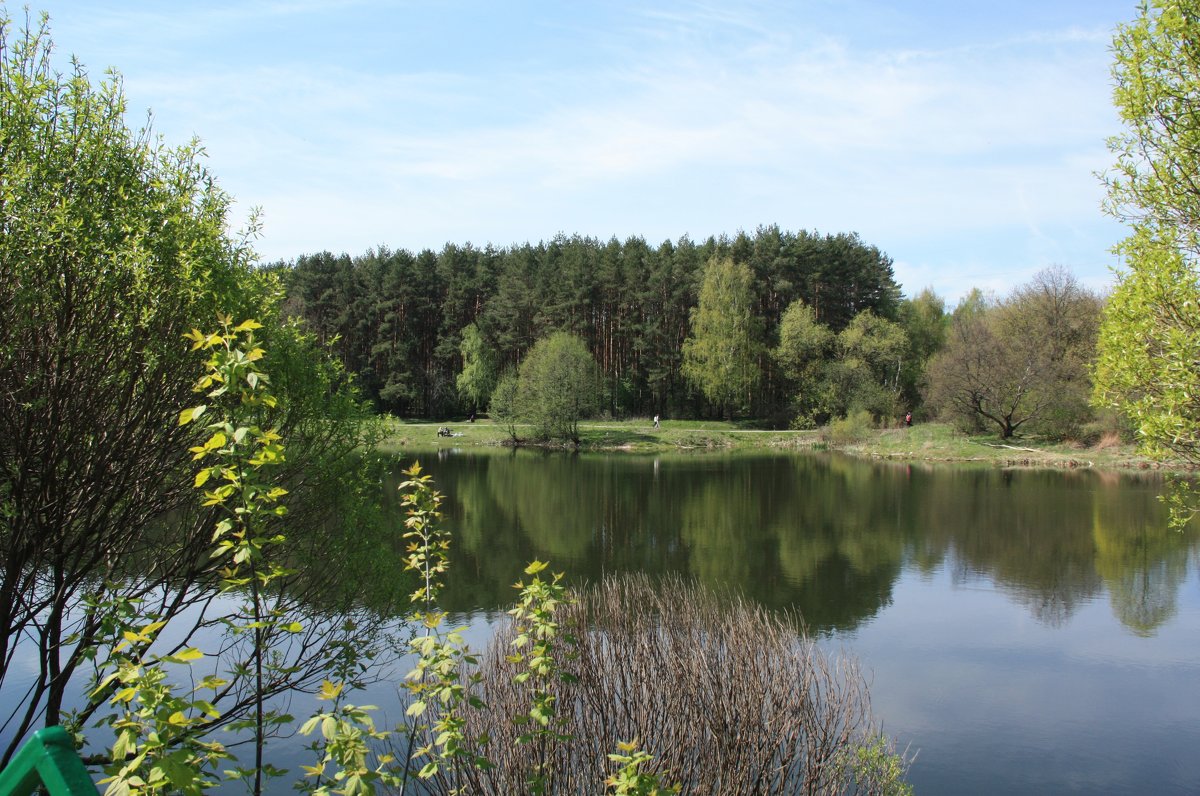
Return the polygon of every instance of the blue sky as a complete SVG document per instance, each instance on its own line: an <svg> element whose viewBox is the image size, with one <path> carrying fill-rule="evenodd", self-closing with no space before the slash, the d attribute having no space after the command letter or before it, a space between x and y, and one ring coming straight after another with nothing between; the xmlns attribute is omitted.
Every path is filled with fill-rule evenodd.
<svg viewBox="0 0 1200 796"><path fill-rule="evenodd" d="M908 295L930 285L952 303L973 286L1003 294L1049 264L1061 264L1098 290L1111 284L1112 246L1125 232L1099 210L1104 191L1095 175L1112 162L1104 140L1120 129L1111 101L1109 49L1114 26L1135 16L1135 0L1005 0L725 2L552 2L328 0L169 2L98 0L29 0L34 11L48 11L59 54L75 54L95 76L111 65L122 72L135 123L151 108L156 131L175 144L200 136L220 184L238 200L239 224L251 206L261 208L264 230L255 247L267 261L323 250L359 254L374 246L440 249L446 242L504 246L574 233L602 238L640 236L655 244L687 234L695 239L770 224L825 233L856 232L894 258L897 278Z"/></svg>

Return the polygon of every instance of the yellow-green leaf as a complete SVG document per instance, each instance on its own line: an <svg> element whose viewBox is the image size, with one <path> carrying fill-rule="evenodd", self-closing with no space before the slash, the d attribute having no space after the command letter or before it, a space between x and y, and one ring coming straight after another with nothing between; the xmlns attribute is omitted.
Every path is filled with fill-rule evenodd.
<svg viewBox="0 0 1200 796"><path fill-rule="evenodd" d="M188 662L200 659L204 657L204 653L196 648L187 648L171 656L180 661Z"/></svg>

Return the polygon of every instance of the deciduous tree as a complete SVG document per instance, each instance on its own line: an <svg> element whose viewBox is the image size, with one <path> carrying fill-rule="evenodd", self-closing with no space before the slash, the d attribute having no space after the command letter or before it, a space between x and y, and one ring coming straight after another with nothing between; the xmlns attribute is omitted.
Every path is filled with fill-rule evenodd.
<svg viewBox="0 0 1200 796"><path fill-rule="evenodd" d="M463 361L463 368L457 378L457 386L460 394L468 400L473 407L485 406L489 400L497 380L497 366L494 350L484 339L477 326L472 323L463 328L460 349Z"/></svg>
<svg viewBox="0 0 1200 796"><path fill-rule="evenodd" d="M253 252L245 238L228 235L230 198L214 185L198 146L168 147L148 131L126 127L126 103L119 77L94 83L78 63L66 76L55 71L46 22L15 31L0 5L0 689L11 688L17 644L37 675L6 695L4 760L37 723L57 724L90 653L118 621L113 612L132 604L164 621L213 596L207 575L212 519L194 505L191 454L194 432L176 423L181 408L190 405L199 365L188 356L183 333L212 325L219 311L271 321L261 336L274 352L266 364L278 378L275 423L295 440L298 467L279 476L295 487L295 516L302 522L326 519L321 510L358 491L349 483L330 488L331 479L346 474L361 438L357 403L346 387L346 373L295 327L277 323L278 287L274 277L252 268ZM336 573L341 563L330 560L324 574ZM306 655L321 648L305 639Z"/></svg>
<svg viewBox="0 0 1200 796"><path fill-rule="evenodd" d="M1025 427L1058 437L1072 434L1088 416L1087 397L1091 388L1088 368L1093 356L1101 299L1085 289L1063 268L1050 268L1036 275L1030 284L1017 289L1004 301L982 308L975 301L955 312L945 348L931 360L928 373L930 401L939 409L975 429L993 424L1004 439Z"/></svg>
<svg viewBox="0 0 1200 796"><path fill-rule="evenodd" d="M924 386L926 368L929 360L944 344L950 319L945 310L945 301L930 288L926 288L910 299L903 300L900 305L899 318L909 341L909 355L904 364L901 376L902 396L909 410L917 407L921 400L921 391Z"/></svg>
<svg viewBox="0 0 1200 796"><path fill-rule="evenodd" d="M1200 254L1200 101L1200 2L1196 0L1147 0L1133 22L1119 27L1114 38L1114 101L1126 130L1108 141L1117 163L1105 177L1109 192L1106 211L1133 227L1130 236L1116 248L1126 266L1109 301L1102 322L1096 377L1095 402L1123 411L1133 420L1146 451L1200 461L1200 293L1197 265Z"/></svg>
<svg viewBox="0 0 1200 796"><path fill-rule="evenodd" d="M516 416L531 426L534 438L544 439L563 439L579 443L578 422L596 411L599 404L599 388L595 362L580 338L564 332L558 332L536 342L520 367L515 398Z"/></svg>
<svg viewBox="0 0 1200 796"><path fill-rule="evenodd" d="M819 407L819 397L824 367L831 352L834 335L828 327L816 320L815 311L801 300L796 300L786 309L780 324L780 342L772 354L792 388L795 422L801 427L813 427L814 416Z"/></svg>
<svg viewBox="0 0 1200 796"><path fill-rule="evenodd" d="M691 315L691 334L684 343L682 371L685 377L721 410L738 411L750 406L752 389L760 377L759 357L764 351L759 324L753 314L752 272L748 266L736 264L731 258L712 258L706 266L698 303Z"/></svg>
<svg viewBox="0 0 1200 796"><path fill-rule="evenodd" d="M824 368L823 407L826 416L843 417L855 410L865 410L875 418L894 417L898 412L897 402L900 395L902 367L908 355L909 343L903 329L899 324L880 317L868 310L858 314L836 337L834 357Z"/></svg>

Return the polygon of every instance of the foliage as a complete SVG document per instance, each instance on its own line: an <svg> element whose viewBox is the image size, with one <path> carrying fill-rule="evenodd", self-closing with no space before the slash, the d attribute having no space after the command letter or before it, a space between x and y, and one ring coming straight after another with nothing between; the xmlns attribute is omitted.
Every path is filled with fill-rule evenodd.
<svg viewBox="0 0 1200 796"><path fill-rule="evenodd" d="M614 796L665 796L679 793L679 786L670 787L662 785L657 774L645 772L642 769L653 761L653 756L641 749L636 741L618 743L618 752L609 754L609 759L618 764L620 768L604 782Z"/></svg>
<svg viewBox="0 0 1200 796"><path fill-rule="evenodd" d="M462 331L462 340L460 347L463 363L463 367L457 378L456 384L460 395L468 399L473 407L483 406L488 403L497 380L497 368L494 350L483 337L476 325L472 323L467 325Z"/></svg>
<svg viewBox="0 0 1200 796"><path fill-rule="evenodd" d="M284 775L263 757L267 739L293 719L267 704L272 695L305 687L314 677L337 673L343 682L322 684L322 698L338 699L346 684L358 684L371 659L374 633L358 632L351 614L326 604L307 616L288 593L296 590L295 573L281 563L287 552L279 523L287 512L279 500L288 492L278 484L285 458L279 432L266 422L284 417L279 400L268 390L272 380L259 367L267 358L253 336L262 325L252 320L235 325L225 317L220 333L189 332L195 350L209 351L206 372L194 389L205 393L206 403L185 409L177 415L180 427L209 418L204 439L190 449L193 460L204 463L192 482L216 513L208 563L224 594L242 596L242 607L201 622L225 626L227 638L218 651L206 653L185 644L195 628L166 655L150 651L156 637L177 615L168 613L144 626L139 607L129 600L115 602L106 613L120 641L105 654L105 642L90 650L100 666L92 699L107 697L118 712L104 719L117 736L106 769L109 794L175 792L198 793L215 784L209 773L218 762L234 756L210 737L221 726L249 732L255 759L250 766L227 769L226 776L245 780L252 794L264 792L264 778ZM301 728L307 734L318 720L322 724L324 760L308 772L319 779L311 790L324 793L333 782L343 784L338 793L370 793L376 781L388 782L386 755L375 770L364 770L364 738L379 738L362 708L337 704ZM228 673L201 676L193 691L212 691L211 700L177 696L175 683L198 677L170 675L168 665L197 665L208 660ZM338 766L327 783L320 780L328 763ZM300 654L286 654L292 645L303 648ZM224 702L232 703L225 714L219 709Z"/></svg>
<svg viewBox="0 0 1200 796"><path fill-rule="evenodd" d="M821 436L828 442L838 446L854 445L866 441L870 436L874 427L871 413L865 409L855 409L842 418L832 420Z"/></svg>
<svg viewBox="0 0 1200 796"><path fill-rule="evenodd" d="M579 443L579 420L597 411L599 399L595 362L580 338L559 331L535 343L520 367L513 403L515 418L530 425L533 437L542 440L561 439ZM498 406L502 416L508 415L504 404L509 393L503 392Z"/></svg>
<svg viewBox="0 0 1200 796"><path fill-rule="evenodd" d="M759 378L759 358L763 351L761 329L753 313L753 274L748 266L736 264L731 258L714 258L706 265L698 304L691 314L691 334L684 343L682 373L687 380L704 394L706 398L720 410L732 412L743 411L751 405L751 392Z"/></svg>
<svg viewBox="0 0 1200 796"><path fill-rule="evenodd" d="M899 312L899 322L903 328L909 344L909 355L904 361L901 373L901 396L907 410L915 410L921 403L923 389L927 386L925 376L928 360L943 347L948 329L950 318L945 311L945 301L930 289L926 288L913 297L902 301Z"/></svg>
<svg viewBox="0 0 1200 796"><path fill-rule="evenodd" d="M713 258L728 258L752 271L750 310L765 340L776 341L781 317L788 305L800 299L812 308L819 321L837 333L864 309L891 320L897 318L898 294L889 257L852 234L822 235L767 226L753 231L695 241L686 237L653 245L635 236L624 241L565 236L498 249L447 244L439 251L372 250L355 256L314 253L275 267L288 284L287 312L301 318L319 341L330 345L377 407L401 416L441 419L470 411L476 400L456 388L464 367L462 346L473 324L495 357L496 373L517 368L536 340L562 330L580 337L600 368L601 407L613 416L695 417L706 409L682 374L682 350L706 265ZM786 407L791 398L789 386L774 375L770 360L762 357L755 366L761 373L752 411L764 417Z"/></svg>
<svg viewBox="0 0 1200 796"><path fill-rule="evenodd" d="M151 598L165 582L190 579L205 567L195 556L208 545L205 521L181 511L174 539L150 538L154 520L191 504L187 449L191 432L172 421L190 396L192 373L178 344L179 335L193 324L209 323L218 308L258 309L270 300L272 282L249 269L252 253L244 240L226 236L230 199L215 186L196 145L168 149L147 130L133 132L125 126L127 108L119 77L93 84L79 63L63 76L51 64L52 45L46 22L17 31L0 7L0 319L0 561L0 683L11 671L18 638L50 678L42 678L24 699L10 728L12 742L0 757L6 760L36 721L57 722L71 678L112 618L103 613L116 602ZM145 559L153 560L136 583L122 577L126 568Z"/></svg>
<svg viewBox="0 0 1200 796"><path fill-rule="evenodd" d="M1194 33L1200 21L1200 4L1193 0L1151 0L1141 5L1137 19L1118 28L1114 38L1114 100L1126 130L1108 141L1117 163L1105 177L1109 192L1106 211L1131 225L1131 235L1116 248L1126 264L1105 310L1099 341L1100 354L1095 371L1097 404L1118 409L1130 417L1145 451L1155 456L1174 456L1191 463L1200 462L1200 374L1195 355L1200 345L1200 279L1197 274L1197 258L1200 254L1200 191L1193 177L1200 166L1200 53Z"/></svg>
<svg viewBox="0 0 1200 796"><path fill-rule="evenodd" d="M361 661L371 656L369 636L354 633L354 623L340 618L341 634L311 626L284 595L294 572L282 565L285 538L276 525L287 512L279 500L288 492L278 484L285 453L277 429L266 425L281 404L269 390L270 378L259 368L266 351L255 343L254 331L263 325L251 320L235 325L226 317L220 333L189 332L194 349L210 352L205 374L195 385L208 402L184 409L177 417L180 427L208 418L204 440L190 449L194 461L206 462L193 479L193 487L203 492L204 504L217 510L208 563L223 592L242 596L243 606L206 622L224 625L228 638L219 652L206 653L181 643L164 655L151 652L156 635L178 615L167 612L144 626L139 607L129 599L94 598L120 639L107 653L103 640L89 651L99 665L92 701L106 697L118 711L102 720L114 729L116 739L106 768L108 793L200 792L214 784L208 774L218 761L234 757L209 737L220 726L249 731L255 758L251 766L228 769L225 775L246 781L252 793L263 792L263 778L283 774L264 760L267 738L292 718L267 705L271 695L302 686L315 674L337 671L354 680L361 672ZM211 701L177 696L175 683L186 678L169 675L168 665L196 665L205 660L229 666L228 674L202 676L193 691L212 690ZM280 654L293 641L311 649L299 658ZM234 703L225 715L219 708L223 702Z"/></svg>
<svg viewBox="0 0 1200 796"><path fill-rule="evenodd" d="M271 543L268 517L281 517L285 510L277 502L287 490L272 486L266 470L284 457L277 433L241 423L277 402L267 390L268 378L255 365L264 352L253 344L253 330L262 326L251 320L235 326L226 318L222 334L189 333L194 349L211 350L206 374L194 387L212 401L236 396L206 429L210 434L204 443L191 448L194 462L213 456L218 461L195 474L194 487L201 490L215 475L217 485L204 492L205 504L219 507L224 513L213 534L212 560L224 565L221 576L224 589L250 588L251 619L229 618L230 626L253 633L256 649L265 649L269 627L279 627L264 611L261 589L284 573L262 557ZM192 646L166 655L148 654L155 636L169 621L157 620L129 630L120 627L139 620L128 600L111 605L123 620L115 627L122 639L106 653L101 671L112 670L101 677L91 697L112 693L109 701L118 711L107 719L116 737L104 780L109 796L180 791L197 795L213 783L207 773L218 761L232 757L219 743L202 741L206 727L221 716L213 702L180 698L168 678L167 664L188 664L205 656ZM264 738L263 656L255 656L256 683L254 706L255 744L254 793L261 792L261 775L267 770L261 755ZM209 403L182 410L177 424L184 426L206 414ZM229 681L206 676L196 690L213 690L214 698ZM245 334L248 351L235 346L239 334Z"/></svg>
<svg viewBox="0 0 1200 796"><path fill-rule="evenodd" d="M145 656L145 650L166 623L154 621L123 630L121 639L112 650L107 662L110 673L98 684L97 692L103 692L111 685L117 688L110 701L119 710L108 721L115 735L110 762L98 784L106 785L105 796L120 796L177 792L195 796L217 784L214 767L231 756L219 742L203 740L198 730L208 721L220 717L210 700L180 696L168 675L171 666L187 666L204 655L200 650L188 647L169 655ZM209 677L202 680L192 692L217 691L228 683L220 678Z"/></svg>
<svg viewBox="0 0 1200 796"><path fill-rule="evenodd" d="M836 337L834 358L823 367L822 401L821 408L825 417L840 417L858 410L865 410L874 418L895 418L899 411L902 367L909 354L909 342L900 324L879 317L868 311L858 314Z"/></svg>
<svg viewBox="0 0 1200 796"><path fill-rule="evenodd" d="M908 764L903 755L896 753L892 741L885 736L880 735L861 744L844 755L845 763L856 783L871 783L876 792L884 796L913 796L914 791L911 785L904 781L907 772Z"/></svg>
<svg viewBox="0 0 1200 796"><path fill-rule="evenodd" d="M519 417L517 406L519 378L516 372L510 371L501 376L492 394L489 409L489 415L498 424L502 425L506 430L511 440L517 441L517 425Z"/></svg>
<svg viewBox="0 0 1200 796"><path fill-rule="evenodd" d="M788 307L781 320L779 329L780 341L773 355L781 370L792 386L794 398L794 426L801 428L812 428L815 424L815 416L820 408L820 392L823 368L830 354L834 338L833 332L825 325L817 321L815 311L801 300L797 300Z"/></svg>
<svg viewBox="0 0 1200 796"><path fill-rule="evenodd" d="M333 531L341 520L359 525L358 538L371 540L371 512L362 509L361 446L375 439L343 369L298 326L277 320L279 289L275 276L255 269L248 236L229 237L231 199L217 188L197 145L169 148L148 131L126 128L127 107L118 76L94 84L78 63L65 77L54 70L47 23L17 32L0 11L0 316L0 559L0 685L11 672L17 641L45 673L18 701L7 756L35 724L63 719L65 695L77 687L123 618L123 606L136 605L142 616L172 623L171 639L187 639L217 619L206 611L219 585L209 542L221 507L195 505L189 448L204 443L192 426L176 423L180 408L191 403L194 370L178 340L188 329L208 326L218 311L259 318L276 398L271 420L296 454L274 474L293 490L289 502L299 525ZM330 615L348 602L313 607L331 594L348 554L342 550L322 551L316 533L295 537L286 554L291 564L320 554L326 567L287 575L272 586L272 601L300 614L321 613L289 647L294 653L264 691L271 693L308 682L349 635L370 650L374 623L344 633ZM239 723L254 708L242 674L221 692L221 717L205 721L204 732ZM251 632L230 640L216 666L250 664L255 653ZM79 726L91 722L117 685L113 681L70 719Z"/></svg>
<svg viewBox="0 0 1200 796"><path fill-rule="evenodd" d="M1105 207L1108 212L1164 244L1184 250L1194 256L1200 253L1200 191L1192 177L1200 168L1200 125L1196 117L1200 80L1200 49L1193 35L1200 18L1200 4L1193 0L1148 0L1140 5L1137 19L1118 27L1113 40L1114 103L1126 130L1108 140L1109 149L1116 157L1114 168L1104 175L1109 194ZM1136 271L1138 263L1134 254L1129 265Z"/></svg>
<svg viewBox="0 0 1200 796"><path fill-rule="evenodd" d="M510 664L524 666L512 677L515 684L530 683L528 711L513 717L515 725L529 728L516 737L516 744L529 744L536 747L527 781L532 794L551 793L556 771L548 762L548 747L551 743L571 740L566 731L571 718L559 714L554 688L557 682L573 682L574 675L564 670L562 657L569 661L575 640L571 634L563 634L560 641L568 647L564 655L560 650L559 625L555 618L561 608L570 604L560 572L552 574L549 580L543 580L540 574L548 566L545 562L533 561L524 571L531 578L514 586L521 591L517 604L508 612L513 618L515 636L509 644L514 651L507 659Z"/></svg>
<svg viewBox="0 0 1200 796"><path fill-rule="evenodd" d="M1127 413L1134 423L1144 450L1151 455L1177 457L1189 462L1200 462L1200 368L1196 368L1195 353L1200 347L1200 279L1179 251L1138 235L1123 245L1138 266L1122 276L1106 307L1100 337L1100 356L1096 366L1096 400Z"/></svg>
<svg viewBox="0 0 1200 796"><path fill-rule="evenodd" d="M373 768L370 764L375 745L388 739L391 733L376 730L371 714L375 705L358 706L341 703L345 685L325 681L318 695L318 700L334 702L332 707L309 718L299 729L301 735L310 735L319 728L322 738L317 745L323 755L316 766L303 766L306 778L313 778L313 783L298 784L298 788L317 796L326 796L331 793L340 796L372 796L379 785L391 790L402 786L404 780L395 773L392 754L379 754ZM332 774L325 771L331 764L333 768Z"/></svg>
<svg viewBox="0 0 1200 796"><path fill-rule="evenodd" d="M274 472L286 459L277 428L262 428L278 401L268 389L269 377L257 365L266 351L255 344L254 330L263 326L250 319L234 326L230 318L224 317L221 333L205 334L195 329L184 337L193 341L192 350L211 351L205 374L193 388L212 402L226 402L225 411L204 429L210 436L201 444L190 448L194 461L217 460L196 472L194 487L201 490L212 479L216 485L204 492L204 505L216 508L220 517L212 534L214 561L227 562L219 573L222 592L245 592L245 602L238 615L227 616L224 621L234 634L249 634L252 651L250 669L255 685L252 696L255 764L246 774L253 778L252 792L260 794L265 766L263 753L268 723L279 723L280 713L266 708L265 682L268 677L286 675L267 653L281 634L299 633L303 627L271 605L268 595L290 572L279 563L276 550L285 539L276 526L287 510L280 500L288 491L274 482ZM178 424L184 426L206 414L209 403L183 409Z"/></svg>
<svg viewBox="0 0 1200 796"><path fill-rule="evenodd" d="M906 365L912 358L909 338L904 327L868 311L857 314L837 335L816 320L812 309L801 303L794 303L785 314L780 327L780 345L774 350L774 358L795 389L793 428L812 428L820 420L841 417L852 411L865 410L878 419L897 415L906 384ZM927 297L921 301L928 303L935 299Z"/></svg>
<svg viewBox="0 0 1200 796"><path fill-rule="evenodd" d="M1015 289L1006 300L981 309L974 305L954 314L946 347L929 362L929 402L973 431L991 424L1007 439L1024 427L1057 438L1075 434L1090 417L1088 405L1091 383L1088 368L1093 356L1101 307L1100 298L1083 288L1065 268L1050 268L1038 273L1029 284Z"/></svg>
<svg viewBox="0 0 1200 796"><path fill-rule="evenodd" d="M466 674L467 667L476 665L477 659L467 648L460 632L440 633L444 615L438 608L437 597L443 575L449 567L449 534L440 527L442 495L433 488L430 476L421 474L420 464L416 463L405 473L407 480L400 485L407 516L405 538L408 543L404 567L420 576L420 586L409 598L418 610L409 618L426 632L412 641L412 649L418 655L414 667L406 676L404 686L413 697L406 715L420 722L427 712L434 717L431 725L416 724L408 729L412 737L430 735L434 740L415 751L412 758L430 757L417 773L426 780L448 767L452 775L463 763L484 769L488 764L486 758L472 750L487 742L486 737L472 738L465 733L462 711L469 706L478 709L484 706L471 692L478 676Z"/></svg>

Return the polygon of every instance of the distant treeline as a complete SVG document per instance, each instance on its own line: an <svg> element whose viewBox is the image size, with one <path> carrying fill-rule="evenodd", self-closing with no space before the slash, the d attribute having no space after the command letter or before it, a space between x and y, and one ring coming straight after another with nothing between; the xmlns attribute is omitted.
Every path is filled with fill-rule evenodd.
<svg viewBox="0 0 1200 796"><path fill-rule="evenodd" d="M896 321L902 300L889 257L854 234L819 234L764 226L752 233L711 237L699 244L686 237L654 247L638 236L621 241L559 235L550 241L501 249L448 244L439 252L378 249L356 256L321 253L278 264L287 285L286 311L299 317L338 354L377 408L402 416L438 418L475 410L456 390L456 377L464 366L460 346L463 328L474 323L503 368L516 366L537 339L563 329L583 338L601 370L603 408L613 416L662 414L674 417L705 416L714 410L681 375L682 352L706 263L717 255L749 266L754 276L754 315L768 347L778 340L779 319L794 300L802 299L834 334L865 310ZM792 396L771 355L760 356L762 372L751 415L772 418L786 412Z"/></svg>

